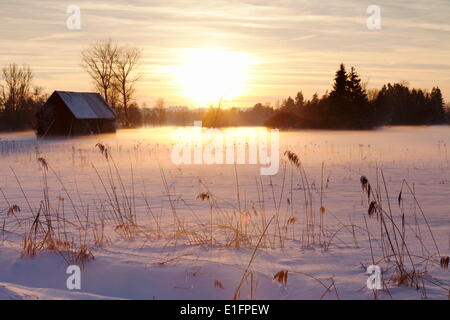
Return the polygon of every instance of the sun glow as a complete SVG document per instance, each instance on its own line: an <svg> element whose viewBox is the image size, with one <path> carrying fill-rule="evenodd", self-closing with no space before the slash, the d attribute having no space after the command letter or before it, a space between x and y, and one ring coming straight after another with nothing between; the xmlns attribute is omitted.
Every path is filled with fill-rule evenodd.
<svg viewBox="0 0 450 320"><path fill-rule="evenodd" d="M251 61L249 57L243 53L210 49L194 49L186 51L182 57L181 65L176 69L175 76L177 86L182 90L182 95L197 106L206 106L212 104L217 104L221 99L226 100L235 98L245 93L248 80L248 74Z"/></svg>

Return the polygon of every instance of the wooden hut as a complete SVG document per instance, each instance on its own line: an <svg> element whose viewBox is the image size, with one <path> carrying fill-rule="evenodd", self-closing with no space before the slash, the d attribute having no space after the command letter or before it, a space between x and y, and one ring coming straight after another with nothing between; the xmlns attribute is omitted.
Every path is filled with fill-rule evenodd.
<svg viewBox="0 0 450 320"><path fill-rule="evenodd" d="M68 91L55 91L37 113L37 121L36 132L38 136L48 136L52 135L65 136L82 135L116 132L116 113L106 102L100 94L96 93L66 92Z"/></svg>

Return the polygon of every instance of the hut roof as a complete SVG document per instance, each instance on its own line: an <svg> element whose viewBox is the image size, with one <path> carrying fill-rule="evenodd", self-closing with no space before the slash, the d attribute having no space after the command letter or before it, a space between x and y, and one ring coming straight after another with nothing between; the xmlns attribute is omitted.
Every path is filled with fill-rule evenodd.
<svg viewBox="0 0 450 320"><path fill-rule="evenodd" d="M116 114L113 109L109 106L100 94L96 93L75 92L61 91L56 91L52 94L58 95L73 114L75 118L80 119L116 119Z"/></svg>

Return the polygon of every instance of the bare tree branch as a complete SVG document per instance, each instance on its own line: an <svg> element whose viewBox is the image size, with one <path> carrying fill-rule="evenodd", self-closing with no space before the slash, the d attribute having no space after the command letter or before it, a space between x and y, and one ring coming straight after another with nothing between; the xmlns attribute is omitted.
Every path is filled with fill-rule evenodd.
<svg viewBox="0 0 450 320"><path fill-rule="evenodd" d="M21 67L14 63L2 69L2 76L5 83L2 87L2 98L5 109L10 111L14 111L20 108L24 101L29 97L31 85L33 78L33 73L28 65L24 65Z"/></svg>
<svg viewBox="0 0 450 320"><path fill-rule="evenodd" d="M113 83L114 69L114 65L117 59L119 49L116 43L113 43L111 39L106 41L98 42L82 52L82 65L94 81L95 85L102 93L106 101L109 103L109 91L111 90Z"/></svg>
<svg viewBox="0 0 450 320"><path fill-rule="evenodd" d="M142 50L134 47L121 47L118 51L117 57L114 68L114 80L113 84L115 88L121 96L122 104L126 123L128 126L129 122L128 107L135 91L135 83L140 79L141 75L139 74L135 74L135 71L139 66Z"/></svg>

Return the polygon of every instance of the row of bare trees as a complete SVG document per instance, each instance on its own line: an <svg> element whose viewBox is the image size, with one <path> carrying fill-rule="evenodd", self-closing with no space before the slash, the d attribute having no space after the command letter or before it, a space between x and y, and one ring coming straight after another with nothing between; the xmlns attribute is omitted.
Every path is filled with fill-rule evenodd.
<svg viewBox="0 0 450 320"><path fill-rule="evenodd" d="M33 73L28 65L20 66L14 63L7 66L2 69L2 78L3 82L0 86L1 95L0 97L0 101L5 110L9 112L13 112L19 110L24 105L24 101L28 98L31 90L31 86L33 78Z"/></svg>
<svg viewBox="0 0 450 320"><path fill-rule="evenodd" d="M21 66L15 63L12 63L2 68L0 80L0 130L18 130L32 128L35 113L38 109L47 99L47 95L41 87L33 86L33 73L30 67L26 65Z"/></svg>
<svg viewBox="0 0 450 320"><path fill-rule="evenodd" d="M137 118L141 117L140 112L133 101L137 82L141 76L138 72L142 52L140 48L120 45L110 40L94 43L82 52L82 65L92 78L96 89L100 92L111 106L115 108L120 118L125 126L135 123ZM10 130L27 129L33 127L35 113L48 97L42 88L33 86L34 74L28 65L19 65L14 62L2 68L0 76L0 130Z"/></svg>
<svg viewBox="0 0 450 320"><path fill-rule="evenodd" d="M136 88L136 83L142 75L137 72L140 62L142 54L142 49L135 47L121 46L111 40L106 40L94 44L82 51L82 67L86 70L93 80L96 88L103 96L107 102L117 110L125 125L130 125L130 117L129 110Z"/></svg>

